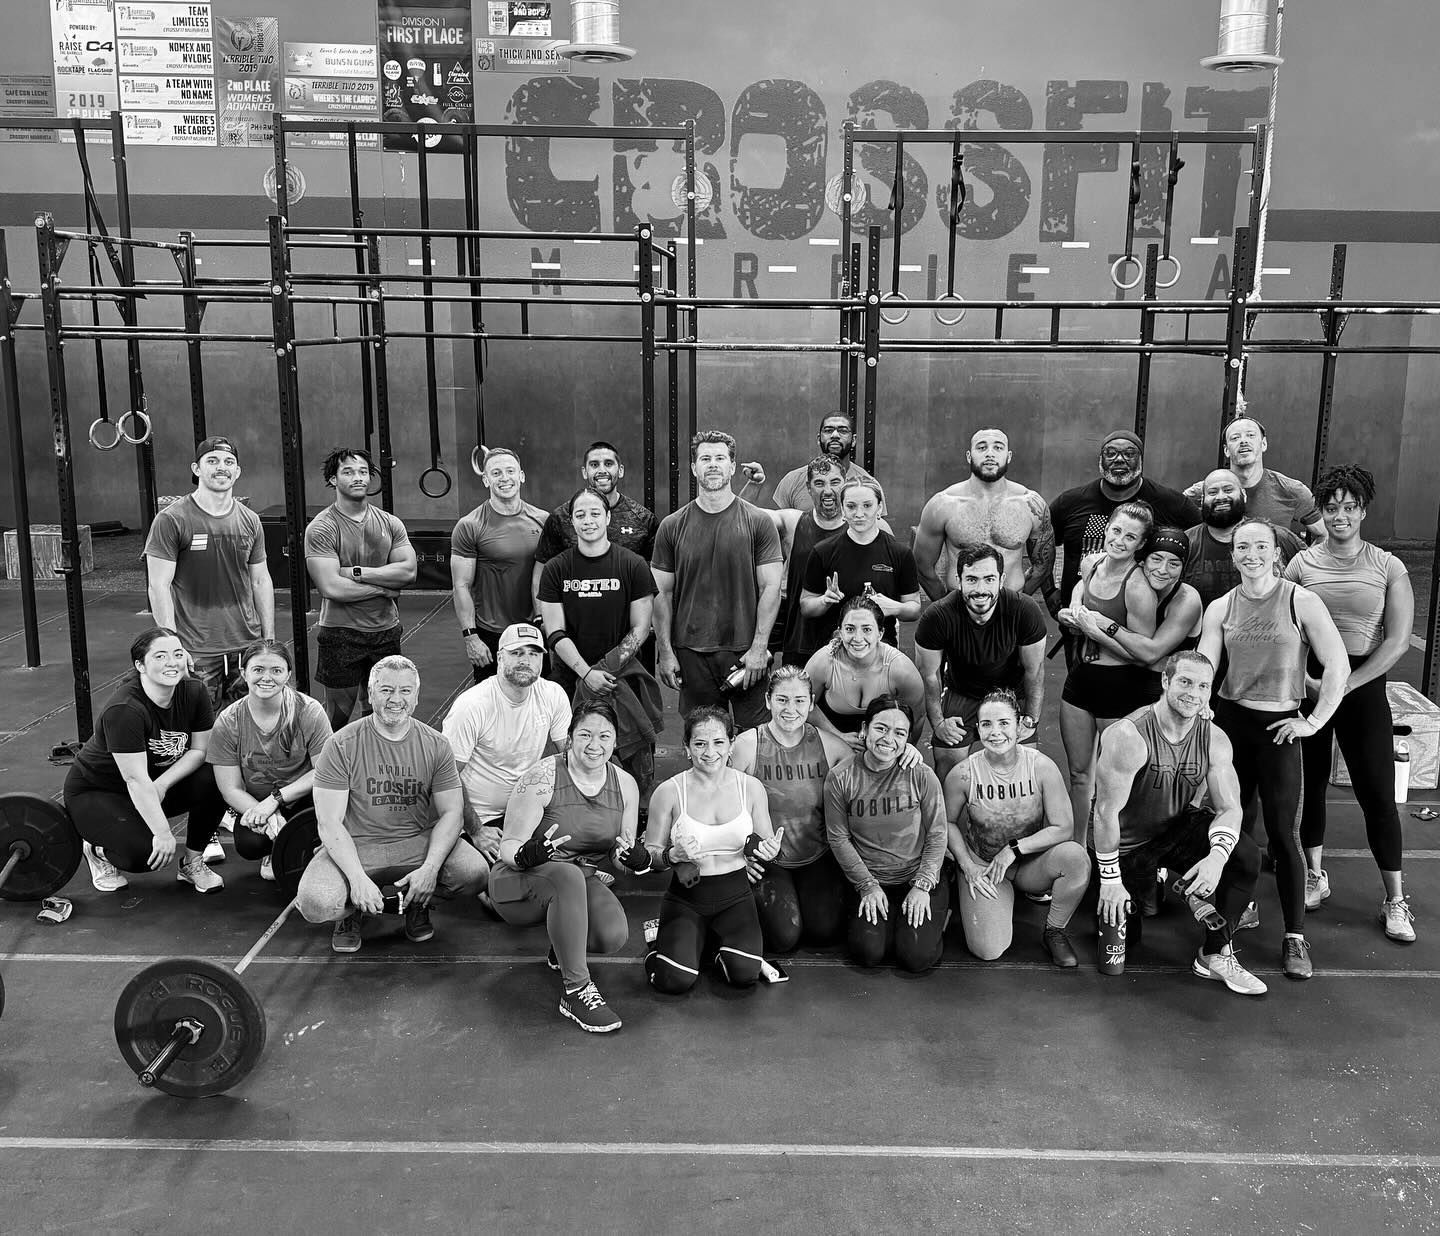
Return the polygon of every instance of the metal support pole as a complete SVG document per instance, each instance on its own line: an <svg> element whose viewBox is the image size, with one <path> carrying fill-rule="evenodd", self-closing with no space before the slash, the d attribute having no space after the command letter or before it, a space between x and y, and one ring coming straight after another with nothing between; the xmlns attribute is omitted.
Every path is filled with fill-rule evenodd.
<svg viewBox="0 0 1440 1236"><path fill-rule="evenodd" d="M360 191L356 131L354 122L346 125L348 174L352 227L358 232L363 226L364 213L360 203ZM373 383L369 353L365 345L361 343L359 350L362 396L362 426L367 451L373 451L374 425L373 398ZM370 334L367 306L359 306L358 311L359 335L363 337ZM353 248L354 266L357 276L365 275L365 256L360 246ZM394 509L387 498L386 509ZM474 226L467 221L467 228Z"/></svg>
<svg viewBox="0 0 1440 1236"><path fill-rule="evenodd" d="M875 467L877 370L880 357L880 227L873 226L868 229L868 268L865 298L864 341L865 373L863 419L863 450L862 467L873 473Z"/></svg>
<svg viewBox="0 0 1440 1236"><path fill-rule="evenodd" d="M391 423L388 396L388 361L387 352L388 336L385 325L384 290L378 237L370 236L367 243L367 260L371 281L368 293L371 301L370 316L373 332L370 346L375 385L375 403L380 457L382 461L382 501L387 510L393 510L393 452L390 429Z"/></svg>
<svg viewBox="0 0 1440 1236"><path fill-rule="evenodd" d="M647 506L653 507L654 473L655 366L656 348L654 269L655 249L652 242L652 230L649 224L641 224L636 227L637 243L637 293L640 305L642 404L642 423L644 439L644 482Z"/></svg>
<svg viewBox="0 0 1440 1236"><path fill-rule="evenodd" d="M1133 431L1143 442L1146 432L1150 386L1152 353L1142 352L1138 358L1136 400L1133 424ZM1147 304L1155 299L1157 292L1159 246L1152 243L1147 246L1144 274L1143 297ZM1151 344L1154 338L1154 312L1147 308L1141 310L1139 339L1144 344Z"/></svg>
<svg viewBox="0 0 1440 1236"><path fill-rule="evenodd" d="M1435 587L1432 582L1428 611L1428 633L1422 671L1422 677L1427 697L1434 702L1440 702L1440 659L1437 655L1437 647L1440 643L1440 587ZM1432 581L1440 578L1440 512L1437 512L1437 525L1432 556Z"/></svg>
<svg viewBox="0 0 1440 1236"><path fill-rule="evenodd" d="M1321 315L1327 349L1323 355L1311 483L1313 490L1326 464L1338 359L1338 348L1347 320L1345 315L1332 311L1324 311ZM1329 300L1338 302L1343 296L1347 251L1347 245L1337 243L1333 249Z"/></svg>
<svg viewBox="0 0 1440 1236"><path fill-rule="evenodd" d="M667 377L667 407L669 510L674 511L679 507L679 458L678 435L679 403L679 353L673 346L666 351ZM675 344L679 338L680 311L672 302L666 305L665 326L666 343ZM670 287L678 285L678 267L676 263L670 263ZM647 492L645 504L651 511L655 510L655 492Z"/></svg>
<svg viewBox="0 0 1440 1236"><path fill-rule="evenodd" d="M17 562L28 668L36 668L42 665L30 527L30 518L23 432L23 411L20 397L14 327L23 304L14 297L9 276L8 253L4 230L0 228L0 402L4 408L8 427L17 549Z"/></svg>
<svg viewBox="0 0 1440 1236"><path fill-rule="evenodd" d="M176 256L186 291L182 298L185 329L188 337L186 343L192 417L192 432L195 448L208 436L207 429L203 371L202 346L199 336L202 326L204 311L196 291L198 275L194 231L183 230L178 234L185 250Z"/></svg>
<svg viewBox="0 0 1440 1236"><path fill-rule="evenodd" d="M303 540L307 517L303 472L303 445L299 407L298 374L295 361L293 307L289 299L289 258L285 237L284 217L274 214L268 218L271 270L272 334L278 384L286 518L286 554L288 561L292 611L293 654L297 689L305 693L310 687L307 620L309 583L304 561Z"/></svg>
<svg viewBox="0 0 1440 1236"><path fill-rule="evenodd" d="M1236 230L1225 338L1226 355L1223 396L1218 441L1223 441L1224 426L1237 414L1244 376L1246 328L1246 309L1253 265L1252 229L1241 228ZM1217 467L1224 464L1223 449L1217 452Z"/></svg>
<svg viewBox="0 0 1440 1236"><path fill-rule="evenodd" d="M51 400L52 434L58 488L61 541L59 573L64 577L70 638L74 702L79 743L86 741L93 731L93 719L76 498L62 334L61 302L57 283L58 261L52 216L46 213L36 219L38 260Z"/></svg>
<svg viewBox="0 0 1440 1236"><path fill-rule="evenodd" d="M841 126L844 137L841 188L841 206L842 234L840 248L842 278L840 296L858 296L859 247L849 244L851 202L853 198L853 146L851 121ZM853 420L855 413L856 358L848 352L842 352L839 358L840 397L839 411ZM859 316L848 306L840 309L839 339L842 344L852 341L859 326Z"/></svg>
<svg viewBox="0 0 1440 1236"><path fill-rule="evenodd" d="M695 198L696 157L695 122L693 118L686 121L685 160L687 191L686 221L687 227L687 293L691 298L697 295L698 246L696 242ZM698 353L693 350L686 355L689 392L688 409L689 434L687 438L686 451L698 430ZM688 341L693 343L699 340L698 309L692 305L688 310ZM697 493L697 481L693 472L686 468L689 479L689 499L694 500Z"/></svg>

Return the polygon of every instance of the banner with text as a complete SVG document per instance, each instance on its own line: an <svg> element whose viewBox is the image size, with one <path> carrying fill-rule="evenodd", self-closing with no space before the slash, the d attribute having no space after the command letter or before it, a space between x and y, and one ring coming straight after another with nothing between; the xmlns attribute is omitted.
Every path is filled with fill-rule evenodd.
<svg viewBox="0 0 1440 1236"><path fill-rule="evenodd" d="M474 90L471 48L471 16L469 0L435 0L425 5L399 4L381 0L379 7L379 27L383 116L386 121L410 121L439 125L451 122L472 122L474 117ZM425 139L426 150L443 153L459 153L464 149L461 140L438 133ZM385 149L416 150L416 139L408 135L386 135Z"/></svg>

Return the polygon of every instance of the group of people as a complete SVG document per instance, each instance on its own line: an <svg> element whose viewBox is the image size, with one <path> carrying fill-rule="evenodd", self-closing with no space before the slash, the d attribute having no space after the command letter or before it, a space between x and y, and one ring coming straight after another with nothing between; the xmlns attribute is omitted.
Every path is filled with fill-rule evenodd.
<svg viewBox="0 0 1440 1236"><path fill-rule="evenodd" d="M546 924L565 1017L596 1033L621 1025L591 977L588 958L627 946L628 920L612 889L615 879L669 871L659 919L647 933L645 970L656 991L684 993L708 964L735 986L786 977L765 959L799 947L843 945L857 962L922 972L937 965L952 916L975 957L996 960L1012 943L1015 891L1046 904L1042 944L1056 967L1079 964L1067 927L1098 872L1100 921L1114 925L1145 912L1164 876L1208 912L1194 973L1251 996L1266 989L1235 957L1234 933L1255 924L1262 818L1284 918L1281 968L1290 979L1312 975L1303 917L1330 896L1322 854L1331 735L1345 754L1385 890L1378 917L1391 940L1414 941L1394 802L1385 675L1407 648L1414 602L1403 564L1361 536L1375 481L1357 465L1328 469L1316 492L1264 466L1265 428L1248 416L1226 426L1223 468L1184 494L1143 476L1143 444L1126 430L1104 437L1097 479L1047 502L1007 476L1014 458L1003 430L982 427L965 453L970 475L926 503L910 548L889 528L881 483L857 464L849 419L824 417L818 455L776 485L774 510L744 500L766 477L720 430L697 433L690 454L698 497L662 520L623 493L620 451L603 441L586 449L577 493L550 513L524 501L521 459L505 447L484 455L485 501L459 521L450 540L454 611L473 678L436 729L415 718L420 672L405 654L397 597L416 577L416 556L403 522L369 500L375 462L362 447L337 447L321 464L335 500L305 529L304 560L321 599L316 638L324 706L294 689L291 651L274 638L274 606L259 519L232 495L241 460L232 440L209 437L196 448L195 490L156 515L145 548L153 625L130 648L134 672L108 704L66 778L65 795L98 891L118 891L131 873L168 867L201 894L221 891L219 831L227 816L237 854L262 863L286 822L312 811L322 846L301 877L298 904L306 920L331 924L335 951L360 949L364 917L399 908L409 940L431 939L433 898L473 896L506 924ZM1047 612L1058 622L1069 669L1058 713L1067 771L1035 746L1044 708ZM656 785L655 741L665 722L661 686L678 689L687 767ZM913 622L914 661L900 649L900 624ZM189 813L180 854L170 818Z"/></svg>

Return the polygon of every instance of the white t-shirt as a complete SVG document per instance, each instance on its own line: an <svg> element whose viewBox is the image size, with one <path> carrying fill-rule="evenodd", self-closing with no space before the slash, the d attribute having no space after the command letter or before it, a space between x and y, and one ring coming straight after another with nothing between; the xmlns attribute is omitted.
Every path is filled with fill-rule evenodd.
<svg viewBox="0 0 1440 1236"><path fill-rule="evenodd" d="M467 804L481 822L503 818L510 791L521 775L541 759L548 739L558 743L566 737L572 713L565 691L557 684L543 679L536 682L519 705L509 701L502 692L497 678L491 678L464 691L455 701L442 725L442 732L453 748Z"/></svg>

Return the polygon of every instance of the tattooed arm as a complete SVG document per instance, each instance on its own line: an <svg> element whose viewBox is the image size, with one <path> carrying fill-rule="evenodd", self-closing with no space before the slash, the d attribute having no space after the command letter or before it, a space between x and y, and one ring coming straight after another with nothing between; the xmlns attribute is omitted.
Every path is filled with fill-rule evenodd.
<svg viewBox="0 0 1440 1236"><path fill-rule="evenodd" d="M1031 536L1027 539L1026 550L1030 563L1023 591L1027 594L1039 592L1042 597L1047 597L1055 591L1054 574L1055 550L1055 536L1048 506L1039 494L1031 490L1026 500L1032 515L1033 522Z"/></svg>
<svg viewBox="0 0 1440 1236"><path fill-rule="evenodd" d="M543 759L524 774L512 789L506 806L504 830L499 848L499 858L513 866L516 852L533 834L551 800L554 790L556 761L566 757L558 755Z"/></svg>

